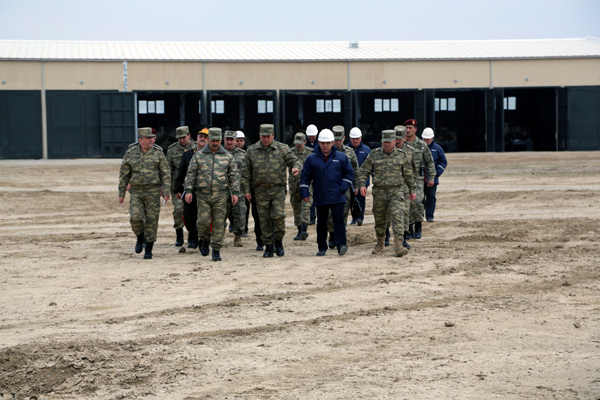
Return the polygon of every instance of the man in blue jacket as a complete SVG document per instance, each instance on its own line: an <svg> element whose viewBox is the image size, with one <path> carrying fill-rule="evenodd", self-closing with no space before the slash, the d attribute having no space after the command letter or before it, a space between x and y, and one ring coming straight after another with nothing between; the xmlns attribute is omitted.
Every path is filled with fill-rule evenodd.
<svg viewBox="0 0 600 400"><path fill-rule="evenodd" d="M425 210L427 222L434 222L434 214L436 203L436 192L439 182L439 178L445 170L447 162L443 149L434 142L434 131L430 128L425 128L422 134L422 138L427 144L431 152L434 161L436 173L433 186L427 185L424 190L425 198ZM429 182L431 179L427 179Z"/></svg>
<svg viewBox="0 0 600 400"><path fill-rule="evenodd" d="M346 202L345 192L351 187L354 177L354 171L347 156L342 152L337 150L333 143L334 139L333 132L328 129L324 129L319 134L319 145L306 160L302 170L300 182L300 195L304 201L310 201L309 186L313 183L313 203L316 207L317 219L317 241L319 250L316 256L324 256L328 248L327 239L328 230L327 225L329 211L332 215L334 228L335 242L339 255L343 256L347 251L345 226L343 218L344 207Z"/></svg>
<svg viewBox="0 0 600 400"><path fill-rule="evenodd" d="M369 154L371 150L370 148L362 143L362 132L359 127L355 127L350 130L350 139L351 147L354 151L356 155L359 166L361 166ZM351 192L351 202L352 218L351 225L356 224L360 227L363 222L366 202L365 198L359 191L355 197L353 192ZM354 202L354 198L357 199L361 209L359 213L355 213ZM367 179L366 186L367 188L369 185L369 179Z"/></svg>

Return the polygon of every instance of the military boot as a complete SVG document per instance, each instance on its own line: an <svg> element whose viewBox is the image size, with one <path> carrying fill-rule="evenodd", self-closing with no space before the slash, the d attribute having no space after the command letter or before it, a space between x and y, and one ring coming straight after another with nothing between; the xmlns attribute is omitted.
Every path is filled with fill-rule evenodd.
<svg viewBox="0 0 600 400"><path fill-rule="evenodd" d="M414 228L413 230L414 224L410 224L409 226L408 235L406 238L406 240L408 240L414 237Z"/></svg>
<svg viewBox="0 0 600 400"><path fill-rule="evenodd" d="M234 247L243 247L241 236L242 235L235 235L234 242Z"/></svg>
<svg viewBox="0 0 600 400"><path fill-rule="evenodd" d="M386 228L385 235L384 246L387 247L390 245L390 239L391 235L390 230L389 228Z"/></svg>
<svg viewBox="0 0 600 400"><path fill-rule="evenodd" d="M395 236L394 238L395 250L395 256L397 257L401 257L408 254L408 249L407 249L404 247L402 245L398 236Z"/></svg>
<svg viewBox="0 0 600 400"><path fill-rule="evenodd" d="M268 258L273 257L273 244L266 244L265 246L265 250L263 254L263 257Z"/></svg>
<svg viewBox="0 0 600 400"><path fill-rule="evenodd" d="M403 239L404 239L402 244L404 248L410 249L411 246L409 245L407 241L407 236L408 238L409 232L407 231L405 231L403 235Z"/></svg>
<svg viewBox="0 0 600 400"><path fill-rule="evenodd" d="M175 246L179 247L183 245L184 240L183 229L181 228L177 228L176 231L176 239Z"/></svg>
<svg viewBox="0 0 600 400"><path fill-rule="evenodd" d="M294 240L303 240L302 237L302 226L298 226L298 231L297 235L292 239Z"/></svg>
<svg viewBox="0 0 600 400"><path fill-rule="evenodd" d="M372 251L372 254L379 254L383 251L384 247L384 238L383 236L377 238L377 243L375 247Z"/></svg>
<svg viewBox="0 0 600 400"><path fill-rule="evenodd" d="M208 241L200 240L199 243L199 250L201 255L204 256L208 256L209 252L209 243Z"/></svg>
<svg viewBox="0 0 600 400"><path fill-rule="evenodd" d="M212 253L212 261L220 261L222 260L220 256L220 251L218 250L214 250L213 248Z"/></svg>
<svg viewBox="0 0 600 400"><path fill-rule="evenodd" d="M332 249L336 247L335 244L335 234L332 232L330 232L329 235L329 240L328 245L330 249Z"/></svg>
<svg viewBox="0 0 600 400"><path fill-rule="evenodd" d="M198 239L197 234L193 235L192 233L188 233L188 248L191 248L196 249L198 246Z"/></svg>
<svg viewBox="0 0 600 400"><path fill-rule="evenodd" d="M415 222L414 227L415 228L413 237L416 239L421 239L422 235L422 222Z"/></svg>
<svg viewBox="0 0 600 400"><path fill-rule="evenodd" d="M280 256L284 256L285 252L284 251L282 240L275 240L275 249L277 256L282 257Z"/></svg>
<svg viewBox="0 0 600 400"><path fill-rule="evenodd" d="M307 231L307 225L305 224L303 225L301 225L301 240L305 240L307 239L309 235Z"/></svg>
<svg viewBox="0 0 600 400"><path fill-rule="evenodd" d="M137 237L135 248L135 253L139 254L140 253L141 253L143 249L145 244L145 240L144 233L139 234Z"/></svg>
<svg viewBox="0 0 600 400"><path fill-rule="evenodd" d="M145 259L152 259L153 254L152 253L154 242L147 242L146 245L145 249L145 253L143 257Z"/></svg>

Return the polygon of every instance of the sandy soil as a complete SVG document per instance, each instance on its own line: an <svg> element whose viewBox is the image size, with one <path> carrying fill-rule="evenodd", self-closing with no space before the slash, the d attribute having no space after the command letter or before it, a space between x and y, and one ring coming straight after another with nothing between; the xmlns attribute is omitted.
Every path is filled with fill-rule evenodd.
<svg viewBox="0 0 600 400"><path fill-rule="evenodd" d="M314 225L306 242L293 241L294 229L288 217L284 258L263 259L249 238L242 249L232 247L233 235L227 234L222 263L215 263L193 251L180 255L175 248L170 203L163 209L154 259L145 261L133 252L134 236L129 229L127 207L118 207L116 187L120 160L0 161L0 398L35 399L435 399L600 399L600 152L576 153L448 154L449 166L440 186L435 223L424 223L424 239L412 241L409 256L394 259L391 247L378 257L370 254L376 240L370 211L362 227L348 226L350 250L343 258L333 251L325 258L317 258Z"/></svg>

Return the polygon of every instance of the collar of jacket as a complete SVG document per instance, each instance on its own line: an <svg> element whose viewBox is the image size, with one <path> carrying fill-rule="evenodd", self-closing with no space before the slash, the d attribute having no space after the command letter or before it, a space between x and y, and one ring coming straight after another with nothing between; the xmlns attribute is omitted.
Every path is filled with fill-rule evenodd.
<svg viewBox="0 0 600 400"><path fill-rule="evenodd" d="M273 140L268 148L263 145L262 141L259 140L257 148L262 150L267 151L271 150L275 148L277 142L274 140Z"/></svg>
<svg viewBox="0 0 600 400"><path fill-rule="evenodd" d="M320 157L323 158L325 157L320 148L320 146L316 146L314 152L312 152L316 154ZM338 150L335 145L333 145L331 151L327 157L332 157Z"/></svg>
<svg viewBox="0 0 600 400"><path fill-rule="evenodd" d="M212 153L210 149L210 144L206 144L202 149L201 152L204 153ZM221 144L215 154L226 154L227 152L223 146Z"/></svg>

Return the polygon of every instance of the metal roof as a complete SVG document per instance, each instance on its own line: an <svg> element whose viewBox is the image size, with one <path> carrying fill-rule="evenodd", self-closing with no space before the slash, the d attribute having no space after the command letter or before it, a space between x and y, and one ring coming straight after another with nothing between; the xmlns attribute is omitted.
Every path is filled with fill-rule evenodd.
<svg viewBox="0 0 600 400"><path fill-rule="evenodd" d="M476 60L574 58L600 58L600 39L591 37L566 39L511 40L431 41L334 42L116 42L50 41L16 41L0 40L0 60L97 61L196 61L229 62L266 62L271 61L294 62L327 61L399 61L422 60ZM349 43L358 43L358 48L352 48Z"/></svg>

